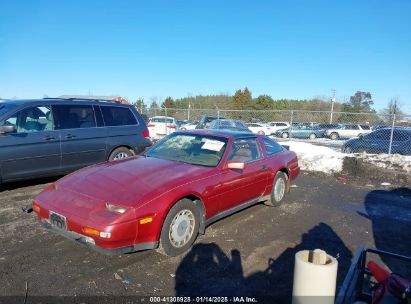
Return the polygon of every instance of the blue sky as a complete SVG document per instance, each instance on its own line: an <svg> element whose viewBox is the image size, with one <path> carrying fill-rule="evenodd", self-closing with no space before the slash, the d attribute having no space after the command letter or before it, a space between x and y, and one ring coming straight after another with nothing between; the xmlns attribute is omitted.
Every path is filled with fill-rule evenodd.
<svg viewBox="0 0 411 304"><path fill-rule="evenodd" d="M91 93L97 95L119 94L132 100L142 96L148 101L153 95L163 99L169 95L175 98L200 94L234 93L238 89L247 86L254 95L268 94L275 98L311 98L317 96L330 96L333 88L337 89L337 100L347 99L358 90L371 91L377 109L384 108L390 98L397 97L407 113L411 114L411 0L366 0L234 1L211 0L203 1L116 1L98 0L41 1L1 0L0 5L0 96L4 98L18 97L23 98Z"/></svg>

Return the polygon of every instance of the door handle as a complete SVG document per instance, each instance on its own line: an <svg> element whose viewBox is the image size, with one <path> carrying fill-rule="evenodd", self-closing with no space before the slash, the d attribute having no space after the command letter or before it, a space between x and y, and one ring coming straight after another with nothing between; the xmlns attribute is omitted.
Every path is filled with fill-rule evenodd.
<svg viewBox="0 0 411 304"><path fill-rule="evenodd" d="M68 134L64 137L67 139L71 139L76 137L77 136L70 134Z"/></svg>
<svg viewBox="0 0 411 304"><path fill-rule="evenodd" d="M51 140L55 140L56 138L52 136L47 136L43 138L43 140L50 141Z"/></svg>

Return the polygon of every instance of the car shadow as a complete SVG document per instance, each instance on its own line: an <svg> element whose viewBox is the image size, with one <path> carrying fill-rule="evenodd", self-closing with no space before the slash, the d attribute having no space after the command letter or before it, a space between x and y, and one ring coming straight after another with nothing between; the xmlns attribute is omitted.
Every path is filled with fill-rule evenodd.
<svg viewBox="0 0 411 304"><path fill-rule="evenodd" d="M226 255L216 243L202 243L194 245L190 252L184 257L177 269L176 274L175 288L177 296L257 296L265 302L290 303L292 293L293 273L295 254L301 250L321 248L339 260L339 272L338 283L341 284L344 276L350 265L352 256L351 252L331 227L324 223L320 223L302 235L301 243L294 247L288 248L276 258L268 258L266 270L251 273L248 277L244 275L240 252L236 249L231 250L230 256Z"/></svg>
<svg viewBox="0 0 411 304"><path fill-rule="evenodd" d="M366 214L358 213L371 221L375 246L377 249L402 255L411 256L411 189L403 187L388 191L384 190L377 190L369 192L365 197L364 204ZM405 263L393 258L381 257L383 262L394 272L411 278L411 263Z"/></svg>

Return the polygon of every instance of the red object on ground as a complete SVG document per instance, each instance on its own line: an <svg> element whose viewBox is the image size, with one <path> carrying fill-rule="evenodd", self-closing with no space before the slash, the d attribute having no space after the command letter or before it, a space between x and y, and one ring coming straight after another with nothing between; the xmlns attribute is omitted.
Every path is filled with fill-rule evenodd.
<svg viewBox="0 0 411 304"><path fill-rule="evenodd" d="M378 282L380 282L384 281L389 278L389 277L391 273L380 266L374 262L373 261L369 261L367 264L368 269L372 272L372 274Z"/></svg>

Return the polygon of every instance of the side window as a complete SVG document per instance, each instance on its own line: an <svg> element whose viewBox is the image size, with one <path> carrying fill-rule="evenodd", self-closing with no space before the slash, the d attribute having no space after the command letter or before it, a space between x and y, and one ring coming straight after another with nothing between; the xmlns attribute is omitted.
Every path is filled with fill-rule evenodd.
<svg viewBox="0 0 411 304"><path fill-rule="evenodd" d="M280 152L284 151L284 148L276 142L266 137L263 137L262 139L268 157L269 156L270 156Z"/></svg>
<svg viewBox="0 0 411 304"><path fill-rule="evenodd" d="M130 109L125 107L102 106L101 106L101 108L106 126L115 126L132 125L136 125L137 123L136 119Z"/></svg>
<svg viewBox="0 0 411 304"><path fill-rule="evenodd" d="M6 125L15 125L17 133L24 133L37 132L47 130L52 130L54 129L52 112L50 106L38 106L24 109L14 114L4 121Z"/></svg>
<svg viewBox="0 0 411 304"><path fill-rule="evenodd" d="M56 128L59 129L66 129L87 128L96 127L96 121L93 108L92 106L84 105L53 105L53 112L55 116Z"/></svg>
<svg viewBox="0 0 411 304"><path fill-rule="evenodd" d="M262 158L261 148L256 138L250 138L248 139L238 139L233 142L229 153L228 160L235 160L245 162L250 162Z"/></svg>
<svg viewBox="0 0 411 304"><path fill-rule="evenodd" d="M370 130L370 126L366 125L361 125L361 128L364 130Z"/></svg>

